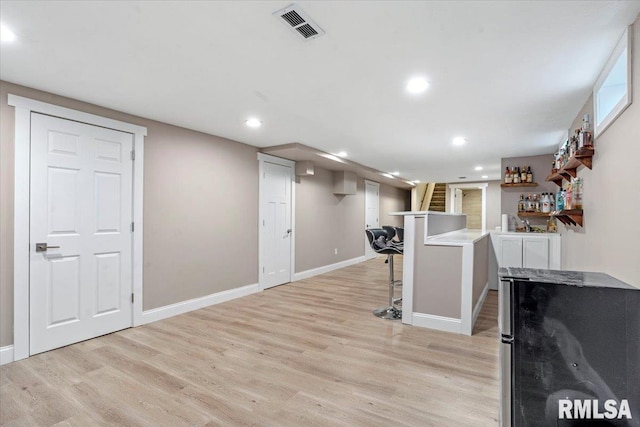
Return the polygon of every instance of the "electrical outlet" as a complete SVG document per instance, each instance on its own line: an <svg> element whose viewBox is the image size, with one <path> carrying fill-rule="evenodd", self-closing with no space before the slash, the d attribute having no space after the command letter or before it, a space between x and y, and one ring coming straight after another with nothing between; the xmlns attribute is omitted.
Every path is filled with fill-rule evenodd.
<svg viewBox="0 0 640 427"><path fill-rule="evenodd" d="M335 248L334 250L334 254L337 255L338 253L338 248Z"/></svg>

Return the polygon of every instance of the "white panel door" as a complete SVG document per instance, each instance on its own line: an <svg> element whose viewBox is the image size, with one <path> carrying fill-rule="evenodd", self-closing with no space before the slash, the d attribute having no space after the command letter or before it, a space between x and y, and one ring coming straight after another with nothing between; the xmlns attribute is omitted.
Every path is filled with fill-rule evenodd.
<svg viewBox="0 0 640 427"><path fill-rule="evenodd" d="M292 203L291 190L293 171L292 167L265 161L263 165L263 173L261 190L262 194L262 208L263 228L260 241L263 246L263 264L262 285L263 289L291 282L291 261L292 239L291 214Z"/></svg>
<svg viewBox="0 0 640 427"><path fill-rule="evenodd" d="M365 181L365 222L366 228L380 228L379 215L379 183L369 181ZM365 233L364 237L365 241L365 256L368 258L372 258L376 256L376 254L371 248Z"/></svg>
<svg viewBox="0 0 640 427"><path fill-rule="evenodd" d="M132 211L132 166L131 153L134 135L126 133L34 113L31 117L30 260L30 354L38 353L132 326L132 237L131 233ZM38 250L35 245L45 243L50 249Z"/></svg>
<svg viewBox="0 0 640 427"><path fill-rule="evenodd" d="M523 240L523 267L528 268L545 269L549 269L549 239L545 238L525 238Z"/></svg>
<svg viewBox="0 0 640 427"><path fill-rule="evenodd" d="M499 267L522 267L523 242L521 237L514 237L502 236L499 238L500 252Z"/></svg>

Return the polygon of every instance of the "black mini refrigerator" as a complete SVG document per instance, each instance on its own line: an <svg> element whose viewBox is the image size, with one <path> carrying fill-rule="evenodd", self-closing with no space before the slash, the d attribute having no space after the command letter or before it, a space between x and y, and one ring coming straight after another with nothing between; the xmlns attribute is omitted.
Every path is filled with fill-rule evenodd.
<svg viewBox="0 0 640 427"><path fill-rule="evenodd" d="M500 268L499 305L501 400L501 425L521 427L545 426L640 426L640 289L601 273L510 268Z"/></svg>

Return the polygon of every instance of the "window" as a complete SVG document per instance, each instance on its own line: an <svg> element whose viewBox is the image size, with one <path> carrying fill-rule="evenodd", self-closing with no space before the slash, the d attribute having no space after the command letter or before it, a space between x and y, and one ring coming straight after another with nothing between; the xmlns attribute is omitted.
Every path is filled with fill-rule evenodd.
<svg viewBox="0 0 640 427"><path fill-rule="evenodd" d="M631 95L631 65L632 25L625 30L625 31L612 53L594 87L595 136L597 137L609 127L615 120L632 102Z"/></svg>

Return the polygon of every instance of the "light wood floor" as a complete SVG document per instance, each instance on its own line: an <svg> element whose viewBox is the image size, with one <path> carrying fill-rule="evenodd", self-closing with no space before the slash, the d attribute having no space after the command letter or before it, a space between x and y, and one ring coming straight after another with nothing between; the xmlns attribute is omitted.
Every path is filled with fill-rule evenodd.
<svg viewBox="0 0 640 427"><path fill-rule="evenodd" d="M497 293L490 292L471 337L408 326L374 317L370 310L383 305L387 295L385 263L378 259L144 326L123 331L42 354L0 367L0 425L43 425L146 425L169 426L191 425L350 426L495 426L498 417L497 338Z"/></svg>

